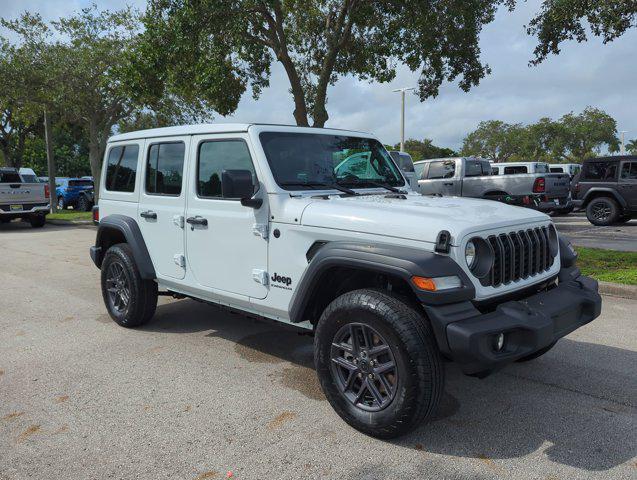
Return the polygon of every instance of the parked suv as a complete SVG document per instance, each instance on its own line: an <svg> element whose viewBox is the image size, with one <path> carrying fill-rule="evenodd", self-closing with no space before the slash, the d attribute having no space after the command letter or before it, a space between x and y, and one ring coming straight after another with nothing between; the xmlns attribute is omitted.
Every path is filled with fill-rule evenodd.
<svg viewBox="0 0 637 480"><path fill-rule="evenodd" d="M92 206L93 197L92 193L93 189L93 181L89 179L79 178L62 178L56 180L56 186L57 204L60 209L65 209L71 206L77 208L80 203L83 211L89 211Z"/></svg>
<svg viewBox="0 0 637 480"><path fill-rule="evenodd" d="M126 328L140 325L153 318L159 293L216 304L313 331L315 367L326 398L344 420L364 433L384 438L400 435L434 414L444 390L444 357L459 363L466 374L483 376L515 361L530 360L548 351L560 338L599 316L601 305L597 282L580 274L572 246L559 237L549 217L541 213L486 200L427 196L407 192L406 180L381 143L372 135L341 130L246 124L215 124L154 129L117 135L108 141L100 183L98 236L89 254L100 271L103 300L112 319Z"/></svg>
<svg viewBox="0 0 637 480"><path fill-rule="evenodd" d="M581 173L573 187L573 197L575 205L580 208L585 208L587 217L592 224L602 226L625 222L637 217L637 156L613 156L609 157L593 158L584 161Z"/></svg>

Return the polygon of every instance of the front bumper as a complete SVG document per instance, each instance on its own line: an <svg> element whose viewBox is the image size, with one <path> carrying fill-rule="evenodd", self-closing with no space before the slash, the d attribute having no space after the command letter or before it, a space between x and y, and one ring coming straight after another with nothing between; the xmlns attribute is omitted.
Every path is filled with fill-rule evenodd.
<svg viewBox="0 0 637 480"><path fill-rule="evenodd" d="M549 345L599 316L601 312L601 298L599 294L597 281L581 275L575 269L577 276L569 278L565 275L557 287L547 291L543 291L520 300L503 302L489 313L481 314L471 302L435 307L425 307L434 328L441 351L454 361L460 363L464 372L468 374L479 374L496 370L507 364L531 354ZM494 350L495 337L502 332L505 337L503 348L499 351Z"/></svg>

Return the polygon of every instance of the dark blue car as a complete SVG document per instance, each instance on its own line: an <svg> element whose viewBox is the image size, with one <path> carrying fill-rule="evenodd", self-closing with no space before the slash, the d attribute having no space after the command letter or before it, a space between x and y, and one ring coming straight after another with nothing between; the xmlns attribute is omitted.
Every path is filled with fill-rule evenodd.
<svg viewBox="0 0 637 480"><path fill-rule="evenodd" d="M92 202L94 185L92 180L83 178L60 178L56 180L56 191L58 207L62 209L68 208L70 205L78 209L78 204L82 204L84 206L85 199L89 198Z"/></svg>

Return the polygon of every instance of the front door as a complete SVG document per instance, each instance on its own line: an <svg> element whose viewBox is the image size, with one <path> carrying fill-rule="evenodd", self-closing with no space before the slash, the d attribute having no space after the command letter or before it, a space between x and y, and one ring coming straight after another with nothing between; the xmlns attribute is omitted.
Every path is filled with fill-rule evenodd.
<svg viewBox="0 0 637 480"><path fill-rule="evenodd" d="M138 211L138 223L158 276L162 276L180 279L185 277L184 224L185 201L184 170L185 160L188 154L188 139L183 137L172 137L159 140L146 141L143 159L143 176Z"/></svg>
<svg viewBox="0 0 637 480"><path fill-rule="evenodd" d="M637 210L637 161L626 161L622 163L620 177L618 185L620 192L625 199L631 210Z"/></svg>
<svg viewBox="0 0 637 480"><path fill-rule="evenodd" d="M193 136L191 146L195 159L190 176L186 221L187 259L196 281L203 287L254 298L265 298L267 294L266 282L257 281L263 278L267 269L267 242L264 231L268 224L267 202L257 209L241 205L240 199L226 197L222 191L221 178L224 170L247 170L252 171L255 185L259 185L248 136L244 134L217 134Z"/></svg>

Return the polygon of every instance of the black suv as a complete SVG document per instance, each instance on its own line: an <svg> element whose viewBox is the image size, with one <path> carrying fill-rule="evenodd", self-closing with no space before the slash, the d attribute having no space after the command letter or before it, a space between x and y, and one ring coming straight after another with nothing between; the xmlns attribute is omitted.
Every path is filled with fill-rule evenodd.
<svg viewBox="0 0 637 480"><path fill-rule="evenodd" d="M585 208L588 220L595 225L605 226L617 223L623 223L637 217L637 156L614 156L596 158L585 160L579 178L574 182L572 194L573 202L576 207Z"/></svg>

